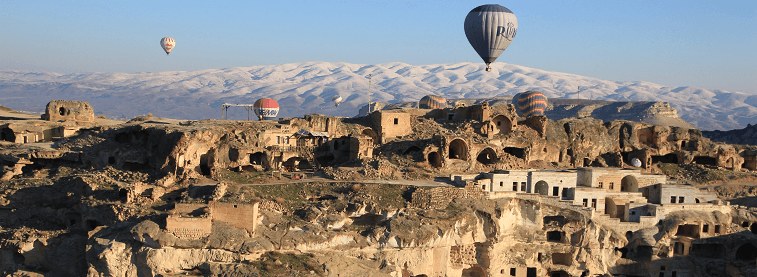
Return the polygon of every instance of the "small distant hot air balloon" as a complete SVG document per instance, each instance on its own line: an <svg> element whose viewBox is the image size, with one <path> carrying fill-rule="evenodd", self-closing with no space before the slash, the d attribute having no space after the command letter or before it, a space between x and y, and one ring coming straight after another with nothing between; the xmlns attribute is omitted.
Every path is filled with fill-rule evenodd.
<svg viewBox="0 0 757 277"><path fill-rule="evenodd" d="M161 39L160 44L163 49L167 55L170 54L175 45L176 44L174 39L170 37L165 37Z"/></svg>
<svg viewBox="0 0 757 277"><path fill-rule="evenodd" d="M538 91L528 91L528 92L516 94L513 98L512 102L516 109L519 114L524 117L539 116L543 115L548 105L546 96L542 93Z"/></svg>
<svg viewBox="0 0 757 277"><path fill-rule="evenodd" d="M253 108L255 113L260 120L272 120L276 119L280 108L279 104L276 100L269 98L261 98L254 103Z"/></svg>
<svg viewBox="0 0 757 277"><path fill-rule="evenodd" d="M641 167L642 165L641 161L637 158L633 158L631 161L631 165L635 167Z"/></svg>
<svg viewBox="0 0 757 277"><path fill-rule="evenodd" d="M440 96L432 95L427 95L420 99L418 103L418 107L422 109L443 109L447 107L447 99L444 98Z"/></svg>
<svg viewBox="0 0 757 277"><path fill-rule="evenodd" d="M517 33L518 25L517 17L512 11L502 6L494 4L489 4L476 7L470 11L466 17L464 23L464 28L467 39L471 45L487 65L486 72L491 70L490 64L494 62L509 46Z"/></svg>
<svg viewBox="0 0 757 277"><path fill-rule="evenodd" d="M334 103L335 107L339 107L337 106L343 102L343 98L341 96L337 95L338 96L333 97L332 100Z"/></svg>

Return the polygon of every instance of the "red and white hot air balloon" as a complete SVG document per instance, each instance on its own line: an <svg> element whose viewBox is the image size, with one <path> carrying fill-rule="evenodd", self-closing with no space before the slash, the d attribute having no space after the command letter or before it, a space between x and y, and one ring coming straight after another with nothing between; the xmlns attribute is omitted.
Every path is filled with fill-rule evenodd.
<svg viewBox="0 0 757 277"><path fill-rule="evenodd" d="M275 100L271 98L261 98L254 103L253 108L255 113L260 120L273 120L277 118L279 111L279 107L280 109L279 103Z"/></svg>
<svg viewBox="0 0 757 277"><path fill-rule="evenodd" d="M175 45L176 44L174 39L170 37L165 37L161 39L160 44L163 49L167 55L170 54Z"/></svg>

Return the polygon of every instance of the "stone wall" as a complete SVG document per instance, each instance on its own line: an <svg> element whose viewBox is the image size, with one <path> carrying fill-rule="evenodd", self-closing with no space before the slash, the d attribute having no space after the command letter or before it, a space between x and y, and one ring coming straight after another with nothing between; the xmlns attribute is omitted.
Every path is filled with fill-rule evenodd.
<svg viewBox="0 0 757 277"><path fill-rule="evenodd" d="M371 121L374 129L376 130L380 137L381 143L385 143L390 140L399 137L408 135L412 133L411 114L400 111L378 111L371 114Z"/></svg>
<svg viewBox="0 0 757 277"><path fill-rule="evenodd" d="M197 239L206 237L211 234L212 226L212 222L210 217L191 217L169 216L166 219L166 231L180 238L187 239Z"/></svg>
<svg viewBox="0 0 757 277"><path fill-rule="evenodd" d="M452 265L456 267L461 267L465 265L472 265L477 264L476 255L476 245L458 245L456 246L452 246L450 250L450 256L449 260Z"/></svg>
<svg viewBox="0 0 757 277"><path fill-rule="evenodd" d="M247 230L251 235L255 233L258 214L258 203L246 204L248 203L228 203L213 201L209 205L213 221L216 222L222 222L238 228Z"/></svg>
<svg viewBox="0 0 757 277"><path fill-rule="evenodd" d="M427 188L415 190L412 195L411 205L418 208L425 209L444 209L455 199L484 199L485 197L484 193L481 189L477 188L472 185L467 185L463 188L441 187L426 189Z"/></svg>
<svg viewBox="0 0 757 277"><path fill-rule="evenodd" d="M649 186L641 189L642 193L647 197L650 203L659 204L688 204L705 203L718 199L714 193L703 191L695 187L686 185L658 184L659 185Z"/></svg>
<svg viewBox="0 0 757 277"><path fill-rule="evenodd" d="M82 101L53 100L47 104L45 112L42 116L42 119L50 121L72 121L89 123L94 122L94 111L88 102Z"/></svg>

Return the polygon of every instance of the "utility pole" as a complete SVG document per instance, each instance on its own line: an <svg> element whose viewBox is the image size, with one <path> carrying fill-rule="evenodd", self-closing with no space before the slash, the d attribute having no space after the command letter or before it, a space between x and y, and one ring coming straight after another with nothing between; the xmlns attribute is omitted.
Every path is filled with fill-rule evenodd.
<svg viewBox="0 0 757 277"><path fill-rule="evenodd" d="M368 98L368 112L366 113L370 114L371 112L371 88L372 82L371 84L372 74L368 74L367 76L368 82L369 80Z"/></svg>

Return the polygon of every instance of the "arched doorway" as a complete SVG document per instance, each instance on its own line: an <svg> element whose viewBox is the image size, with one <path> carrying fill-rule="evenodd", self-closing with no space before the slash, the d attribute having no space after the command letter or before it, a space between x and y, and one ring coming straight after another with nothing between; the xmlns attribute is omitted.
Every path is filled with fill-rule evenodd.
<svg viewBox="0 0 757 277"><path fill-rule="evenodd" d="M543 181L539 181L535 184L535 188L534 192L543 195L548 195L549 188L548 183L542 180Z"/></svg>
<svg viewBox="0 0 757 277"><path fill-rule="evenodd" d="M200 163L198 169L199 169L199 173L205 176L209 176L211 175L211 171L210 160L209 162L210 157L209 153L205 153L205 154L200 155Z"/></svg>
<svg viewBox="0 0 757 277"><path fill-rule="evenodd" d="M427 160L432 167L438 168L442 166L442 161L441 157L438 152L435 151L433 152L428 153L427 158Z"/></svg>
<svg viewBox="0 0 757 277"><path fill-rule="evenodd" d="M486 272L479 266L474 265L469 268L463 269L461 277L483 277L487 276Z"/></svg>
<svg viewBox="0 0 757 277"><path fill-rule="evenodd" d="M468 160L468 148L466 143L461 139L455 139L449 143L449 153L448 158L453 159Z"/></svg>
<svg viewBox="0 0 757 277"><path fill-rule="evenodd" d="M651 156L651 163L674 163L674 164L678 163L678 155L674 153L670 153L662 156L654 155Z"/></svg>
<svg viewBox="0 0 757 277"><path fill-rule="evenodd" d="M266 157L265 153L261 152L256 152L251 154L250 155L250 164L255 165L264 165L264 164Z"/></svg>
<svg viewBox="0 0 757 277"><path fill-rule="evenodd" d="M301 170L310 169L311 167L310 163L305 159L300 157L291 157L284 162L283 165L286 169L294 171Z"/></svg>
<svg viewBox="0 0 757 277"><path fill-rule="evenodd" d="M380 141L378 141L378 136L374 130L369 128L365 129L361 132L364 135L372 138L374 144L376 144Z"/></svg>
<svg viewBox="0 0 757 277"><path fill-rule="evenodd" d="M627 175L621 179L621 191L624 192L638 192L638 182L635 176L629 175Z"/></svg>
<svg viewBox="0 0 757 277"><path fill-rule="evenodd" d="M499 115L493 118L492 121L493 125L497 128L498 132L503 135L506 134L510 133L510 132L512 128L512 123L510 119L503 115Z"/></svg>
<svg viewBox="0 0 757 277"><path fill-rule="evenodd" d="M748 243L741 246L736 250L735 257L738 260L750 261L754 261L757 257L757 248L753 245L749 243Z"/></svg>
<svg viewBox="0 0 757 277"><path fill-rule="evenodd" d="M499 160L498 159L496 152L491 148L488 147L484 149L477 155L477 161L482 164L486 165L490 165L495 163Z"/></svg>
<svg viewBox="0 0 757 277"><path fill-rule="evenodd" d="M416 152L420 152L422 150L419 147L415 146L411 146L404 150L402 154L405 155L407 155L412 154Z"/></svg>

